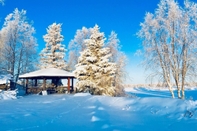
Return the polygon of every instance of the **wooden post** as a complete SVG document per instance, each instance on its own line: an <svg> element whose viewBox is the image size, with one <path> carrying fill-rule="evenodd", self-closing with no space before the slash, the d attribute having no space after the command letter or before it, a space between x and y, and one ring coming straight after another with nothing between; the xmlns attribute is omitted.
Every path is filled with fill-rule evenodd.
<svg viewBox="0 0 197 131"><path fill-rule="evenodd" d="M72 91L74 91L74 78L72 78Z"/></svg>
<svg viewBox="0 0 197 131"><path fill-rule="evenodd" d="M69 94L70 92L70 78L68 78L68 87L67 88Z"/></svg>
<svg viewBox="0 0 197 131"><path fill-rule="evenodd" d="M37 79L35 79L35 87L37 87Z"/></svg>
<svg viewBox="0 0 197 131"><path fill-rule="evenodd" d="M26 79L26 87L25 85L26 89L26 95L28 92L27 93L28 89L28 79Z"/></svg>
<svg viewBox="0 0 197 131"><path fill-rule="evenodd" d="M43 89L46 90L46 78L44 78L43 81Z"/></svg>

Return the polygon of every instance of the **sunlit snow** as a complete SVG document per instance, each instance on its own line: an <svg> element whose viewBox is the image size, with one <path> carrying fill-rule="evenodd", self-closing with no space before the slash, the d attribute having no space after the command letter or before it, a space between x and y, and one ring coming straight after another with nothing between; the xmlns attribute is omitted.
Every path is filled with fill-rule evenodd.
<svg viewBox="0 0 197 131"><path fill-rule="evenodd" d="M73 95L64 94L48 95L43 96L41 95L31 95L25 96L12 100L0 100L0 130L3 131L56 131L54 130L61 131L109 131L157 131L195 131L197 126L197 103L195 95L197 90L188 90L186 91L188 98L185 100L175 99L171 99L167 90L159 90L142 88L132 89L133 90L127 89L128 92L136 97L119 97L97 96L92 96L86 93L81 93ZM190 99L191 96L194 100Z"/></svg>

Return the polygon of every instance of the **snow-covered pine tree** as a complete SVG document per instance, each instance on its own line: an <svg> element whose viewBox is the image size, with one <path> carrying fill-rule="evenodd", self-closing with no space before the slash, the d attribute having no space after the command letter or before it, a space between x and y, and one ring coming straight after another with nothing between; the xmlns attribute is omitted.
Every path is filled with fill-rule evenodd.
<svg viewBox="0 0 197 131"><path fill-rule="evenodd" d="M66 70L67 66L64 57L65 59L65 54L66 50L64 45L61 43L63 40L63 35L61 35L61 24L59 24L53 23L53 24L49 26L47 30L47 34L43 36L44 40L46 43L46 47L41 51L40 56L40 68L57 68Z"/></svg>
<svg viewBox="0 0 197 131"><path fill-rule="evenodd" d="M96 95L103 95L114 96L115 92L114 81L116 66L114 63L108 61L111 54L109 54L109 48L104 48L104 42L105 38L104 37L104 33L100 33L98 25L95 25L95 26L92 31L92 36L91 34L90 39L86 39L85 42L87 47L82 53L81 51L81 55L78 60L78 64L76 66L76 70L74 71L75 75L78 80L77 85L78 89L82 92L87 92L88 90L91 94Z"/></svg>

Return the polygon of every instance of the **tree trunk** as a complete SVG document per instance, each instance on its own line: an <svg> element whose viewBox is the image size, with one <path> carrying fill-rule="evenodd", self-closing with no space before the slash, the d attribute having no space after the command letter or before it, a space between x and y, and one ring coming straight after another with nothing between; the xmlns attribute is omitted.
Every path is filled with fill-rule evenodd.
<svg viewBox="0 0 197 131"><path fill-rule="evenodd" d="M18 80L19 75L20 73L22 60L23 51L22 48L24 47L21 47L20 54L19 55L18 66L16 75L15 80L16 83Z"/></svg>
<svg viewBox="0 0 197 131"><path fill-rule="evenodd" d="M184 80L182 80L182 85L181 92L182 94L181 99L185 99L185 98L184 85Z"/></svg>
<svg viewBox="0 0 197 131"><path fill-rule="evenodd" d="M171 84L168 84L169 90L173 99L174 97L175 99L174 94Z"/></svg>
<svg viewBox="0 0 197 131"><path fill-rule="evenodd" d="M155 45L157 53L159 57L160 65L162 69L163 73L164 80L165 80L167 84L172 97L173 98L174 98L174 94L171 83L170 78L170 69L168 68L170 68L168 64L167 63L169 58L168 54L164 55L164 57L163 59L161 55L162 51L161 53L158 46L157 47L157 43L155 40ZM161 48L165 51L166 51L168 50L164 48L166 47Z"/></svg>
<svg viewBox="0 0 197 131"><path fill-rule="evenodd" d="M173 99L174 97L175 99L173 90L170 80L170 75L169 74L164 77L168 77L165 79L168 81L166 81L170 92Z"/></svg>
<svg viewBox="0 0 197 131"><path fill-rule="evenodd" d="M183 58L182 63L182 89L181 87L182 91L182 95L181 99L185 99L185 91L184 93L185 80L187 69L187 51L185 43L183 46L183 53L182 60Z"/></svg>
<svg viewBox="0 0 197 131"><path fill-rule="evenodd" d="M181 87L179 85L179 79L178 81L176 77L175 79L175 81L177 88L177 92L178 98L181 98L181 92L180 94L181 90Z"/></svg>

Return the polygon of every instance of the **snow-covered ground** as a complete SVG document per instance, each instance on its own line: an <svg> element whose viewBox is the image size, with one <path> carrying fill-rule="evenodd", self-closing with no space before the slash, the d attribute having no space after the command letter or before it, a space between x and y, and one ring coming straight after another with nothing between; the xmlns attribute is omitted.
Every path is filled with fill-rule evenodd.
<svg viewBox="0 0 197 131"><path fill-rule="evenodd" d="M169 88L146 88L140 87L142 88L125 88L125 91L130 94L137 97L156 97L167 98L171 98L171 95L168 89ZM197 100L197 87L187 87L185 90L186 100ZM177 91L175 87L174 90L175 97L177 97Z"/></svg>
<svg viewBox="0 0 197 131"><path fill-rule="evenodd" d="M11 100L0 100L0 131L178 131L196 131L197 123L197 103L195 95L197 90L189 90L192 92L187 92L187 95L191 96L193 100L188 99L184 100L175 99L171 99L169 93L165 90L154 90L142 88L135 89L127 88L126 90L137 97L121 97L93 96L86 94L82 94L68 95L64 94L60 95L48 95L44 96L36 95L30 95Z"/></svg>
<svg viewBox="0 0 197 131"><path fill-rule="evenodd" d="M9 91L4 91L0 90L0 100L6 100L17 99L17 90Z"/></svg>

